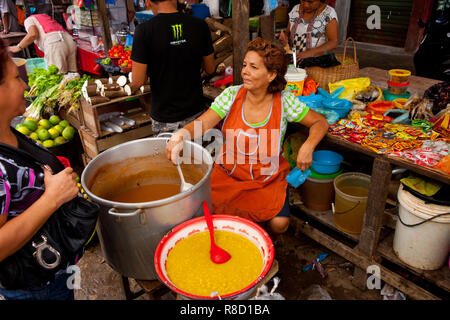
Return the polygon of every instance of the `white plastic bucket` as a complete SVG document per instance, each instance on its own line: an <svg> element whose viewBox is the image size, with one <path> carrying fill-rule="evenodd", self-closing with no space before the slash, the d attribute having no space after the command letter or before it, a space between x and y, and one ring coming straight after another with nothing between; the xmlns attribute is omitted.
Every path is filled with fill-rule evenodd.
<svg viewBox="0 0 450 320"><path fill-rule="evenodd" d="M406 191L400 186L397 197L399 202L399 216L396 227L393 245L394 251L400 260L413 267L424 270L436 270L441 268L446 262L450 249L450 215L444 215L416 226L407 226L404 224L414 225L437 215L450 212L450 207L432 204L428 204Z"/></svg>
<svg viewBox="0 0 450 320"><path fill-rule="evenodd" d="M300 68L295 68L295 71L291 70L293 69L288 69L288 71L285 75L285 78L287 82L285 90L290 90L296 96L301 96L303 91L304 82L307 76L307 74L305 70Z"/></svg>

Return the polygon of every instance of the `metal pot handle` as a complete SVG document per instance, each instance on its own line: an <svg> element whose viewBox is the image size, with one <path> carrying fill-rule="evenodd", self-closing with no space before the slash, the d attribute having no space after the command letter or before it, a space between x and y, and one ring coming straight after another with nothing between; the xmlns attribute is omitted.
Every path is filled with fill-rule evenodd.
<svg viewBox="0 0 450 320"><path fill-rule="evenodd" d="M136 215L142 212L142 209L138 209L132 212L119 212L115 209L117 208L110 208L108 211L109 214L118 217L131 217Z"/></svg>
<svg viewBox="0 0 450 320"><path fill-rule="evenodd" d="M173 133L167 132L161 132L163 133L159 133L157 136L157 138L164 138L166 136L170 139L173 135Z"/></svg>

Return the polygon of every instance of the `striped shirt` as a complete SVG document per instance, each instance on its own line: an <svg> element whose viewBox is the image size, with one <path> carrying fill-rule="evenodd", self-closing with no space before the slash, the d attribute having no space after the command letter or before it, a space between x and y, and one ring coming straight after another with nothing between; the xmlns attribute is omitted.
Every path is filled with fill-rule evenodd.
<svg viewBox="0 0 450 320"><path fill-rule="evenodd" d="M21 166L14 160L0 154L0 214L9 216L10 217L15 217L24 211L40 198L44 191L44 176L42 172L37 173L31 168Z"/></svg>

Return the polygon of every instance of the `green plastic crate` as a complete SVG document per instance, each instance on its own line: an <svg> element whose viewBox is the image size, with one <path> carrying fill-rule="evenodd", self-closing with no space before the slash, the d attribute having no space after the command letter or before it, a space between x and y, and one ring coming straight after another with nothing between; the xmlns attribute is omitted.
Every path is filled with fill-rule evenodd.
<svg viewBox="0 0 450 320"><path fill-rule="evenodd" d="M45 62L44 58L30 58L32 59L27 59L26 65L27 73L33 73L34 69L36 68L40 68L47 69L47 66Z"/></svg>

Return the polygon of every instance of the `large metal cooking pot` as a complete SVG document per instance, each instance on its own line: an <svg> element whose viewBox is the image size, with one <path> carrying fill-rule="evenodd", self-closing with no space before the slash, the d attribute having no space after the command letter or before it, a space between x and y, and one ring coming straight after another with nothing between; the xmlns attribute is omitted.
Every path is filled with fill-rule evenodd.
<svg viewBox="0 0 450 320"><path fill-rule="evenodd" d="M185 221L203 214L202 202L207 201L211 206L211 194L210 179L213 163L210 153L200 145L189 141L184 142L184 151L190 151L192 159L201 167L203 175L198 182L185 180L196 183L193 188L185 192L160 200L142 203L125 203L111 201L100 197L93 193L90 187L96 180L96 174L98 170L106 165L116 164L136 157L155 156L165 157L165 150L168 139L164 138L145 138L124 143L111 148L98 155L87 165L82 174L81 179L82 186L90 198L101 206L101 210L97 226L97 232L105 259L110 266L123 276L144 280L158 279L154 267L154 255L157 245L166 233L175 226ZM160 160L167 161L167 165L173 166L168 159ZM177 173L175 165L172 169ZM117 174L118 168L113 174Z"/></svg>

